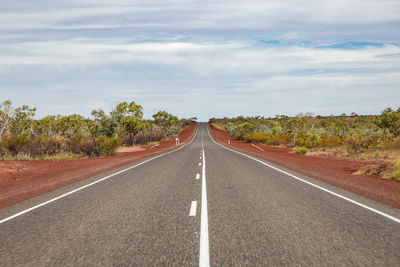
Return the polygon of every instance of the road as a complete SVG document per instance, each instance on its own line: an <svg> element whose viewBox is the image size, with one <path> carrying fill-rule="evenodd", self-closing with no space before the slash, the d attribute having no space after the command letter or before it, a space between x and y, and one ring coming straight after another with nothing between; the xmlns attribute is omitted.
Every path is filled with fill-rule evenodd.
<svg viewBox="0 0 400 267"><path fill-rule="evenodd" d="M341 266L400 266L400 211L289 171L293 175L305 180L299 180L250 158L228 150L215 143L210 137L205 124L200 124L198 132L192 143L176 151L138 165L138 163L103 174L84 181L34 198L0 211L0 266L53 266L57 265L78 266L98 265L163 266ZM304 182L305 181L327 188L328 192Z"/></svg>

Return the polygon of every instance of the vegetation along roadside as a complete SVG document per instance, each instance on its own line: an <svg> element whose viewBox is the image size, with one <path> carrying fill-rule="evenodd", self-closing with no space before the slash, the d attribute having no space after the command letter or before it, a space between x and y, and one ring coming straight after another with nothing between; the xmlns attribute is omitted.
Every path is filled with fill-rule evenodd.
<svg viewBox="0 0 400 267"><path fill-rule="evenodd" d="M400 107L396 110L387 107L380 115L360 115L353 113L349 116L345 114L338 116L315 116L311 113L301 113L293 117L278 114L275 118L253 117L219 118L212 118L208 121L217 129L225 129L229 135L236 139L251 143L260 143L268 145L279 145L293 147L295 153L300 155L309 154L323 156L331 156L373 161L359 170L354 174L377 174L382 178L400 179Z"/></svg>
<svg viewBox="0 0 400 267"><path fill-rule="evenodd" d="M193 122L197 118L181 119L165 111L160 111L153 115L153 120L143 120L143 108L133 101L117 103L110 113L106 114L102 109L93 110L90 117L85 117L78 114L66 115L50 115L34 120L36 109L25 105L13 109L11 100L6 100L0 104L0 160L60 159L82 157L94 157L112 155L119 146L132 146L138 144L156 143L164 139L176 136L182 128Z"/></svg>

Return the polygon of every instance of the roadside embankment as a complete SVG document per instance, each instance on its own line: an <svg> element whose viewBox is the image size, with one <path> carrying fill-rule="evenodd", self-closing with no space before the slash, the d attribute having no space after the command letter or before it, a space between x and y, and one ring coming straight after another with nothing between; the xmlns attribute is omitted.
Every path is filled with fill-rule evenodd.
<svg viewBox="0 0 400 267"><path fill-rule="evenodd" d="M92 158L53 160L10 161L0 161L0 209L53 190L85 179L107 171L170 151L190 141L194 135L197 127L197 123L184 128L179 135L180 144L177 147L175 138L162 141L157 145L152 144L140 146L134 148L122 148L115 155L111 156Z"/></svg>
<svg viewBox="0 0 400 267"><path fill-rule="evenodd" d="M321 157L313 155L296 155L291 148L276 146L269 146L262 144L253 145L233 138L224 130L218 129L209 124L210 133L215 140L220 143L232 148L279 165L297 172L324 182L329 184L380 202L396 208L400 208L400 181L383 179L376 175L354 175L353 173L360 169L366 162L362 161L331 157Z"/></svg>

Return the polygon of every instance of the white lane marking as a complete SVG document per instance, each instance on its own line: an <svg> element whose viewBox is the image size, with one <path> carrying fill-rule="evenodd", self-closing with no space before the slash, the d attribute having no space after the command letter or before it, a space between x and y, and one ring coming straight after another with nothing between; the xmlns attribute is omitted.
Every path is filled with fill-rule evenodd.
<svg viewBox="0 0 400 267"><path fill-rule="evenodd" d="M258 159L241 152L228 148L215 141L212 137L209 131L208 127L207 126L207 130L210 137L214 143L228 150L249 158L254 160L264 165L284 174L285 174L290 177L302 182L319 189L323 191L333 195L347 201L359 206L375 213L385 217L398 223L400 223L400 219L380 211L368 206L349 198L332 191L300 178L294 175L262 161Z"/></svg>
<svg viewBox="0 0 400 267"><path fill-rule="evenodd" d="M198 172L196 175L196 176L197 181L200 177L200 174Z"/></svg>
<svg viewBox="0 0 400 267"><path fill-rule="evenodd" d="M196 216L197 205L197 201L192 201L191 204L189 215L190 216Z"/></svg>
<svg viewBox="0 0 400 267"><path fill-rule="evenodd" d="M71 191L54 198L37 205L32 207L0 220L0 224L22 215L38 208L53 202L57 200L65 197L81 190L96 184L100 182L108 179L114 176L124 172L126 171L137 167L153 160L164 156L175 152L183 148L192 143L195 139L197 135L198 131L198 127L197 126L196 132L191 141L184 145L176 149L162 154L146 160L140 163L122 170L115 173L102 178L86 185L80 187Z"/></svg>
<svg viewBox="0 0 400 267"><path fill-rule="evenodd" d="M209 247L208 224L208 217L207 204L206 181L205 158L204 149L203 151L203 156L202 179L202 186L201 209L201 216L200 239L199 267L206 267L210 266L209 263Z"/></svg>
<svg viewBox="0 0 400 267"><path fill-rule="evenodd" d="M203 165L201 164L203 163L199 163L199 166Z"/></svg>

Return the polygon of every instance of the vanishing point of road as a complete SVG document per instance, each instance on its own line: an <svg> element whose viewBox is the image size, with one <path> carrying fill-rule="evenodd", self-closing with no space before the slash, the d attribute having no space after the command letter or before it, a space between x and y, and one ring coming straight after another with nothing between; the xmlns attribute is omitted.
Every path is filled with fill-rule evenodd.
<svg viewBox="0 0 400 267"><path fill-rule="evenodd" d="M0 211L0 266L111 266L336 266L400 266L400 211L365 198L325 184L283 168L230 150L214 142L210 136L206 124L201 123L193 141L178 150L136 163L45 194L4 209Z"/></svg>

